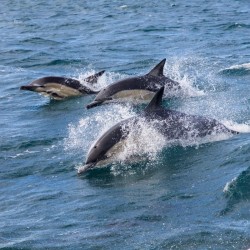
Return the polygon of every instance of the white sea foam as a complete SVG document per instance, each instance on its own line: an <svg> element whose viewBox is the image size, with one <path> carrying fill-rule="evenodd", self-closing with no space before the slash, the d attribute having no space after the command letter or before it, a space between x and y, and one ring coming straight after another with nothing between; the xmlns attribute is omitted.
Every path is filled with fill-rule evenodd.
<svg viewBox="0 0 250 250"><path fill-rule="evenodd" d="M34 151L36 150L30 151L31 150L26 150L21 153L18 153L15 155L9 157L14 159L19 157L22 156L29 154L32 154L39 153L39 151Z"/></svg>
<svg viewBox="0 0 250 250"><path fill-rule="evenodd" d="M245 63L241 64L233 65L229 67L224 69L224 70L228 70L241 69L250 70L250 63Z"/></svg>
<svg viewBox="0 0 250 250"><path fill-rule="evenodd" d="M118 7L121 9L127 9L128 7L128 5L122 5Z"/></svg>
<svg viewBox="0 0 250 250"><path fill-rule="evenodd" d="M230 129L231 129L238 132L243 133L250 133L250 121L249 121L245 123L240 124L232 121L226 120L221 122L223 123L223 124Z"/></svg>
<svg viewBox="0 0 250 250"><path fill-rule="evenodd" d="M236 183L237 177L236 177L234 178L229 182L227 182L223 190L224 193L227 193L232 185L234 185L235 181Z"/></svg>

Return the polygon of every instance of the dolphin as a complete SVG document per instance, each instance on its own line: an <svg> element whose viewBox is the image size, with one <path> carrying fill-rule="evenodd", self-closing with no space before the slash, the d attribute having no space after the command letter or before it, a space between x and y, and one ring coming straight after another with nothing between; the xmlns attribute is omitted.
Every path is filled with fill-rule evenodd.
<svg viewBox="0 0 250 250"><path fill-rule="evenodd" d="M200 138L209 135L214 135L222 133L234 134L238 134L238 132L231 130L219 122L217 120L196 115L191 115L168 109L162 108L162 98L164 91L164 87L162 87L155 95L144 111L143 111L138 115L119 122L104 133L93 145L88 152L86 162L84 166L78 169L78 173L80 174L98 165L103 165L108 162L108 160L112 158L118 150L122 148L122 144L126 139L131 131L136 125L140 118L144 118L148 121L156 121L155 128L168 140Z"/></svg>
<svg viewBox="0 0 250 250"><path fill-rule="evenodd" d="M163 75L163 70L166 60L164 59L159 63L146 75L128 78L121 80L107 86L100 90L100 91L96 96L94 100L89 104L87 106L88 109L93 107L98 106L107 101L118 100L122 101L123 100L136 100L140 101L152 99L153 95L164 85L167 90L174 91L180 89L180 84L177 82Z"/></svg>
<svg viewBox="0 0 250 250"><path fill-rule="evenodd" d="M86 86L82 85L78 80L70 78L54 76L47 76L49 77L45 77L37 79L30 83L31 84L25 85L20 87L21 90L27 90L37 92L45 96L49 96L51 99L60 100L61 100L68 97L85 95L88 94L95 94L99 91L95 91ZM85 82L92 83L96 83L98 79L105 71L101 71L84 79Z"/></svg>

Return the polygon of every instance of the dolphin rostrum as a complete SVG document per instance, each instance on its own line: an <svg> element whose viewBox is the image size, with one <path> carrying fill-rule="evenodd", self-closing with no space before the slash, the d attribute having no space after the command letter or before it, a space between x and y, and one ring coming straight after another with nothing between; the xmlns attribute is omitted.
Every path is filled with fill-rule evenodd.
<svg viewBox="0 0 250 250"><path fill-rule="evenodd" d="M77 170L79 174L84 172L92 168L97 165L101 165L114 155L119 145L125 141L131 130L135 128L136 124L142 116L147 121L156 121L155 126L158 131L168 140L183 139L188 139L204 137L208 135L214 135L222 133L237 134L238 132L231 130L216 120L196 115L190 115L180 112L168 109L162 108L162 98L164 90L163 86L155 95L151 101L145 109L140 115L129 118L118 123L105 132L93 145L88 153L85 165Z"/></svg>
<svg viewBox="0 0 250 250"><path fill-rule="evenodd" d="M116 82L107 86L100 90L100 91L96 96L93 102L87 105L87 109L100 105L106 101L119 100L148 100L152 99L153 95L163 86L165 86L166 90L173 91L180 89L180 84L177 82L163 75L163 70L166 60L167 59L163 59L160 63L155 66L148 74L141 76L133 77L124 79Z"/></svg>
<svg viewBox="0 0 250 250"><path fill-rule="evenodd" d="M85 95L88 94L94 94L98 92L93 90L86 86L82 85L79 81L75 79L62 77L52 76L47 76L49 77L45 77L34 80L34 81L27 85L23 86L20 87L21 90L27 90L37 92L45 96L49 96L51 99L60 100L61 100L68 97ZM105 71L101 71L84 79L85 82L90 83L96 83L98 79Z"/></svg>

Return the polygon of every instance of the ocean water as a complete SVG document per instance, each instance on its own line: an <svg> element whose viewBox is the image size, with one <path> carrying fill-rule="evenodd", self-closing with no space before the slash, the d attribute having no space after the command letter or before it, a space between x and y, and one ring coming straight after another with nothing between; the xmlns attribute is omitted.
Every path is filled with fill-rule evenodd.
<svg viewBox="0 0 250 250"><path fill-rule="evenodd" d="M39 0L10 1L2 0L0 11L0 127L0 249L7 249L246 249L250 248L250 38L250 2L246 0L237 1L229 0L209 1L199 0L183 1L177 0L149 1L115 1L99 0L95 1ZM94 87L98 89L125 77L145 74L163 58L167 58L164 74L181 83L183 92L179 97L164 100L164 106L190 114L199 114L217 119L241 134L232 136L218 136L207 140L181 141L174 143L165 141L151 125L142 122L136 140L131 139L117 162L100 169L95 169L82 176L77 176L77 169L84 164L88 150L101 134L118 121L135 115L146 105L115 104L98 107L88 110L84 107L95 97L88 96L59 101L52 101L35 93L20 91L20 86L27 84L37 78L51 75L72 77L80 80L96 71L107 70ZM129 158L136 158L132 161L125 161Z"/></svg>

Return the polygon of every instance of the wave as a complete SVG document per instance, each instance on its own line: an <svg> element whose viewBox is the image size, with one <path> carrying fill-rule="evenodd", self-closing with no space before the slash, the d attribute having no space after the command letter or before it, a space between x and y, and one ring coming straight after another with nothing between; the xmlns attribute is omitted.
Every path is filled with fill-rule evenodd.
<svg viewBox="0 0 250 250"><path fill-rule="evenodd" d="M241 172L238 176L234 178L229 182L225 185L223 192L228 201L226 208L220 213L224 214L231 211L237 203L244 201L249 201L250 199L250 167L247 168L247 169Z"/></svg>
<svg viewBox="0 0 250 250"><path fill-rule="evenodd" d="M234 24L229 24L225 25L225 30L231 30L241 28L250 28L250 25L242 23L232 23Z"/></svg>
<svg viewBox="0 0 250 250"><path fill-rule="evenodd" d="M13 74L14 71L14 73L19 72L25 72L25 69L21 68L22 67L17 67L2 65L0 65L0 74L4 74L2 75L5 76L7 75L8 77L8 74Z"/></svg>
<svg viewBox="0 0 250 250"><path fill-rule="evenodd" d="M239 64L231 66L227 68L223 69L218 73L221 73L227 75L233 75L231 76L235 75L238 76L249 75L250 73L250 63L242 63L244 64Z"/></svg>
<svg viewBox="0 0 250 250"><path fill-rule="evenodd" d="M28 38L21 41L23 45L24 44L27 44L25 43L38 45L43 44L47 46L49 45L57 46L62 43L51 39L45 39L41 37L30 37L32 38Z"/></svg>
<svg viewBox="0 0 250 250"><path fill-rule="evenodd" d="M39 56L48 57L48 55L46 54L40 53L38 56L37 54L23 60L22 61L25 65L24 67L28 68L31 67L31 68L45 66L67 66L77 64L77 65L81 63L81 60L69 60L63 59L65 60L57 59L53 60L45 62L45 63L30 64L30 63L33 59L34 58ZM45 59L44 61L46 61Z"/></svg>
<svg viewBox="0 0 250 250"><path fill-rule="evenodd" d="M37 151L31 150L29 150L37 147L41 147L50 146L56 143L62 139L63 138L56 137L55 138L47 139L37 139L21 141L22 142L17 141L14 143L2 144L0 148L2 150L0 151L11 152L14 150L22 150L22 153L19 154L23 154L23 152L29 153L33 153ZM16 140L20 140L20 138L16 138ZM15 158L15 156L12 157Z"/></svg>

